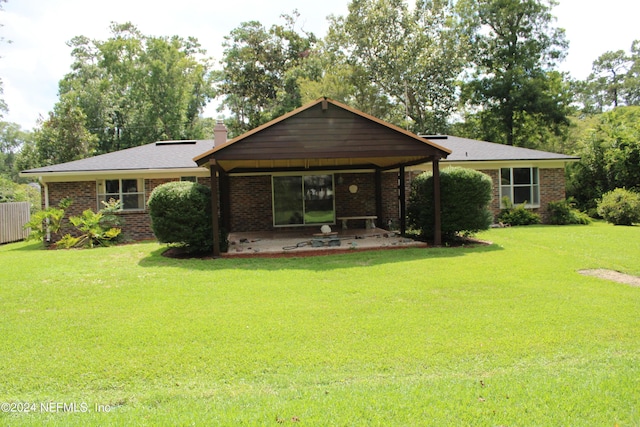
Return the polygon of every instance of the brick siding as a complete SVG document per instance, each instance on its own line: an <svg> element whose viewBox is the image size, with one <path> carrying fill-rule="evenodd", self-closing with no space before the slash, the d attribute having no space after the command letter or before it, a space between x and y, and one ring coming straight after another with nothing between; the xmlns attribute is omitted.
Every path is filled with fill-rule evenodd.
<svg viewBox="0 0 640 427"><path fill-rule="evenodd" d="M70 198L74 201L67 211L66 218L63 223L61 235L68 233L77 234L74 228L68 222L68 217L80 215L84 210L89 209L96 211L103 206L98 206L96 187L96 181L82 181L80 182L58 182L48 183L49 206L56 207L63 198ZM145 205L145 211L124 211L117 214L123 220L122 231L125 239L137 241L155 238L151 228L151 219ZM167 182L178 181L180 178L164 178L162 179L145 179L145 204L149 199L151 192L158 186ZM199 183L210 187L210 178L197 178ZM43 205L44 209L44 186L43 188ZM55 242L55 236L52 236L53 242Z"/></svg>
<svg viewBox="0 0 640 427"><path fill-rule="evenodd" d="M229 176L230 196L230 231L242 232L245 231L265 231L273 229L272 201L271 188L271 175L261 175L259 176Z"/></svg>
<svg viewBox="0 0 640 427"><path fill-rule="evenodd" d="M233 176L229 178L231 204L230 209L230 231L260 231L273 230L271 174L257 176ZM376 215L375 186L375 173L336 173L334 177L336 217L347 216ZM86 209L97 210L96 181L91 181L48 183L49 205L56 206L64 198L69 197L74 200L66 217L78 215ZM563 168L546 169L539 170L541 208L532 209L541 215L544 223L548 221L547 204L552 201L565 199L565 177ZM398 174L394 172L385 172L381 174L382 196L382 217L375 222L379 227L397 226L399 221ZM125 238L132 240L154 239L150 217L146 211L122 212L118 215L124 220L123 231ZM493 198L491 208L495 218L500 212L499 183L499 169L479 170L490 176L493 182ZM164 183L179 180L179 178L165 178L161 179L145 179L145 204L154 188ZM421 172L406 172L406 197L408 202L412 179ZM199 183L210 187L210 178L198 178ZM63 234L74 231L67 222L63 228ZM352 227L365 228L364 220L359 224L355 220ZM349 191L350 185L357 185L358 190L355 194Z"/></svg>

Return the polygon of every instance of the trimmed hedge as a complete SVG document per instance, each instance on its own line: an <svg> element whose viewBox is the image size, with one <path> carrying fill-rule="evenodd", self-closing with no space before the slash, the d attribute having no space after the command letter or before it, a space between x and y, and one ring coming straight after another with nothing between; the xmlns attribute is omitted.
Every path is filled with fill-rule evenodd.
<svg viewBox="0 0 640 427"><path fill-rule="evenodd" d="M213 250L211 203L211 191L209 187L197 183L182 181L163 184L155 188L151 194L148 203L152 229L159 242L173 244L184 247L188 252L208 252Z"/></svg>
<svg viewBox="0 0 640 427"><path fill-rule="evenodd" d="M440 173L441 203L441 223L442 237L451 239L459 235L469 235L489 228L492 222L492 214L489 207L492 197L492 182L489 176L475 170L457 167L443 169ZM407 212L408 225L427 238L432 238L434 229L433 177L431 172L425 172L414 179L412 183Z"/></svg>

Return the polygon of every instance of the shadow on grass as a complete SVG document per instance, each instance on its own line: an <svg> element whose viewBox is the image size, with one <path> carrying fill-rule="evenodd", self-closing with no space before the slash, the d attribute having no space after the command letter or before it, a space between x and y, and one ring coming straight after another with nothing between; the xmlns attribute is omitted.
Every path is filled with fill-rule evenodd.
<svg viewBox="0 0 640 427"><path fill-rule="evenodd" d="M32 251L46 251L47 249L42 242L36 241L21 241L19 242L13 242L0 245L0 247L5 247L7 251L25 251L23 252ZM15 247L9 247L13 245Z"/></svg>
<svg viewBox="0 0 640 427"><path fill-rule="evenodd" d="M164 247L153 251L147 256L139 261L139 265L146 268L173 267L203 271L218 271L228 269L257 270L264 270L271 271L287 269L293 269L323 271L360 266L365 267L400 262L408 262L421 260L460 257L502 250L501 246L494 244L486 245L472 245L457 247L406 248L389 250L384 249L376 250L356 250L352 252L310 256L271 258L260 257L250 258L239 258L197 259L191 258L187 259L169 258L162 255L168 248Z"/></svg>

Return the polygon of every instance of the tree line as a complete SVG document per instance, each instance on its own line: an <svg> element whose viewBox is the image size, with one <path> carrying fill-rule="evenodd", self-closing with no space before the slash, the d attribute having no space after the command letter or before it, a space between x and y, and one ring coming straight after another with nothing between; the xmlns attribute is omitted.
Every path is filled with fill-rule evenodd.
<svg viewBox="0 0 640 427"><path fill-rule="evenodd" d="M633 41L630 51L605 52L593 61L592 75L580 82L557 70L569 47L564 30L555 26L554 0L415 0L410 6L405 0L351 0L346 16L329 16L329 31L321 38L298 27L299 14L282 15L282 22L268 28L256 21L243 22L224 38L222 59L217 65L194 38L143 35L133 23L112 24L108 40L93 40L80 35L68 42L73 60L70 71L59 81L59 99L48 116L41 119L33 131L25 131L13 123L0 122L0 174L15 181L19 170L78 159L165 139L210 139L215 120L202 117L205 105L216 99L232 135L238 135L321 96L327 96L416 133L446 133L505 144L580 155L584 161L570 169L569 192L584 204L614 184L639 189L640 180L620 164L638 171L639 132L633 126L638 112L631 107L640 104L640 40Z"/></svg>

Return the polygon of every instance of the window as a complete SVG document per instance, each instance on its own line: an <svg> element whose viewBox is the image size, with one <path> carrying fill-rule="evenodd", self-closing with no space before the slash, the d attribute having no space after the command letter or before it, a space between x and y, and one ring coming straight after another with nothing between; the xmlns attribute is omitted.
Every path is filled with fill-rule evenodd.
<svg viewBox="0 0 640 427"><path fill-rule="evenodd" d="M502 168L500 171L501 180L500 189L500 195L501 201L505 196L510 200L513 205L526 203L526 206L535 207L539 206L540 202L539 193L539 183L538 168Z"/></svg>
<svg viewBox="0 0 640 427"><path fill-rule="evenodd" d="M97 180L98 209L103 208L101 201L107 202L111 199L120 200L122 203L122 210L144 210L145 203L144 196L144 183L143 179L107 179L107 180Z"/></svg>
<svg viewBox="0 0 640 427"><path fill-rule="evenodd" d="M197 177L195 176L182 176L181 178L180 176L180 181L184 181L197 183Z"/></svg>
<svg viewBox="0 0 640 427"><path fill-rule="evenodd" d="M273 211L274 225L280 226L326 224L335 224L334 188L333 175L288 175L286 176L272 176Z"/></svg>

